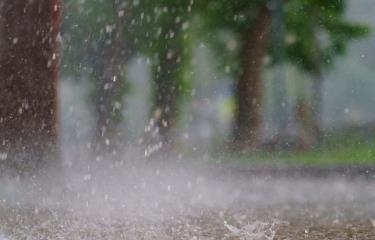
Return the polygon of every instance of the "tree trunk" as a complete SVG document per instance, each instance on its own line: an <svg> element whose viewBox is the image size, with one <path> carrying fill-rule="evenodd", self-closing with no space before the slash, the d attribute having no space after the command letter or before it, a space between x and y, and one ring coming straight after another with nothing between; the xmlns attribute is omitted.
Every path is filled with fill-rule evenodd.
<svg viewBox="0 0 375 240"><path fill-rule="evenodd" d="M275 66L274 69L274 104L275 108L273 117L276 129L276 133L271 140L274 144L274 150L281 150L289 147L289 141L288 143L289 136L288 129L290 118L289 120L289 115L290 115L287 96L285 67L284 65L285 57L285 45L284 47L285 29L283 7L283 0L271 0L270 3L272 22L272 49Z"/></svg>
<svg viewBox="0 0 375 240"><path fill-rule="evenodd" d="M124 26L127 16L127 9L124 9L122 15L118 16L116 22L114 30L108 34L100 53L101 57L99 65L96 87L96 91L95 95L96 99L96 113L97 115L95 143L97 152L107 153L111 152L116 153L117 146L122 134L119 132L118 126L122 119L122 100L123 102L125 80L121 70L122 64L126 63L127 54L125 46L126 44L124 34ZM115 12L121 12L115 5Z"/></svg>
<svg viewBox="0 0 375 240"><path fill-rule="evenodd" d="M295 108L295 118L297 122L298 128L298 133L295 146L295 150L300 151L312 150L316 142L314 134L314 129L312 128L313 120L313 115L312 111L311 106L306 100L305 98L301 97L297 100Z"/></svg>
<svg viewBox="0 0 375 240"><path fill-rule="evenodd" d="M58 64L57 37L59 28L60 5L58 0L19 1L9 0L3 0L0 4L0 53L0 142L0 159L5 167L14 167L18 170L36 169L48 161L56 161L57 147L57 84Z"/></svg>
<svg viewBox="0 0 375 240"><path fill-rule="evenodd" d="M271 21L269 11L266 6L262 6L259 11L255 25L250 27L248 34L247 32L242 52L243 53L242 62L242 73L237 84L237 93L236 98L238 107L236 116L234 134L234 148L241 150L252 149L256 148L259 144L261 136L260 135L262 119L262 102L263 94L261 73L263 64L263 58L266 52L266 46L268 38L268 33Z"/></svg>
<svg viewBox="0 0 375 240"><path fill-rule="evenodd" d="M321 72L317 71L314 75L313 78L314 76L312 83L312 126L311 126L313 130L317 145L321 144L322 136L322 124L323 104L324 104L323 99L323 86L324 80Z"/></svg>
<svg viewBox="0 0 375 240"><path fill-rule="evenodd" d="M181 96L181 71L184 63L183 48L186 52L186 45L183 46L181 33L181 24L179 23L171 22L170 25L163 26L161 36L169 36L173 35L175 37L169 38L166 37L165 41L158 47L158 51L155 55L155 62L152 71L153 104L151 108L151 119L149 125L146 129L144 146L145 144L145 155L149 156L153 153L158 151L165 152L170 152L174 144L175 130L178 123L179 111Z"/></svg>
<svg viewBox="0 0 375 240"><path fill-rule="evenodd" d="M171 48L166 48L160 52L158 64L154 66L154 100L153 113L154 126L163 149L169 149L173 144L173 133L178 120L178 110L180 97L179 82L179 75L180 49L171 46Z"/></svg>

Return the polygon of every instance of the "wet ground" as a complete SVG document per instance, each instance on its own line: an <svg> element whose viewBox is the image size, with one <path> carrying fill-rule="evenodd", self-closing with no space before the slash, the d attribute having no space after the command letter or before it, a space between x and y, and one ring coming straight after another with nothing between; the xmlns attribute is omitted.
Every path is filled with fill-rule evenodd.
<svg viewBox="0 0 375 240"><path fill-rule="evenodd" d="M257 215L252 211L247 209L208 211L196 216L181 216L162 222L144 221L118 220L112 222L98 218L78 216L71 214L52 212L41 212L37 213L29 211L14 211L6 213L2 210L0 223L3 239L268 239L368 239L375 239L375 232L374 221L370 219L330 220L322 218L309 216L294 216L269 218L268 215L272 208L268 208L263 214ZM293 208L293 211L300 211L300 208ZM313 212L305 211L308 215Z"/></svg>
<svg viewBox="0 0 375 240"><path fill-rule="evenodd" d="M103 173L81 173L73 175L64 184L64 191L53 189L46 193L38 188L38 183L9 182L1 185L0 222L0 239L190 239L309 239L375 239L375 181L368 178L338 176L312 177L301 174L297 177L280 176L276 177L251 175L241 172L197 168L191 169L177 167L159 168L140 169L127 170L126 176L118 169Z"/></svg>

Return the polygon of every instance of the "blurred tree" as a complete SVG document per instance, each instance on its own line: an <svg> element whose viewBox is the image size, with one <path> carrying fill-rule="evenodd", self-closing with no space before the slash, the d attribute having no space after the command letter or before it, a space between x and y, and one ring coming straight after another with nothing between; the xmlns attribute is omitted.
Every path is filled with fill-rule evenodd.
<svg viewBox="0 0 375 240"><path fill-rule="evenodd" d="M133 4L133 1L120 0L102 1L79 1L71 0L66 3L67 14L64 23L65 37L65 50L68 54L65 55L63 59L67 67L63 70L68 74L76 75L78 79L87 76L94 84L92 95L95 107L94 111L96 121L94 139L94 147L96 152L116 152L118 146L124 135L118 127L122 120L123 98L127 88L124 66L130 59L134 53L133 48L135 38L132 33L134 24L130 24Z"/></svg>
<svg viewBox="0 0 375 240"><path fill-rule="evenodd" d="M146 130L157 138L164 149L169 149L173 145L174 131L178 123L181 102L181 98L187 86L186 75L185 73L189 64L189 57L191 50L188 30L193 14L194 1L188 0L180 0L146 1L140 1L138 8L140 12L137 22L142 35L138 38L142 49L150 58L152 62L152 84L153 94L150 125ZM145 144L149 144L148 140Z"/></svg>
<svg viewBox="0 0 375 240"><path fill-rule="evenodd" d="M242 71L237 86L237 108L236 123L234 135L235 139L235 147L240 149L251 148L255 148L259 145L261 136L260 132L262 120L262 102L263 98L262 79L261 71L262 73L263 59L267 50L267 44L270 21L270 17L269 10L266 5L260 5L255 22L248 31L244 43L242 51Z"/></svg>
<svg viewBox="0 0 375 240"><path fill-rule="evenodd" d="M270 41L271 18L270 13L271 1L264 0L250 1L207 1L201 15L205 22L202 32L219 56L218 59L224 63L225 69L232 69L232 74L237 78L235 95L237 108L235 118L235 123L233 137L235 149L253 149L259 147L261 143L262 101L263 96L262 81L262 68L267 52L270 57L270 65L275 65L281 61L279 51L274 50L275 41ZM278 49L285 48L285 59L296 65L301 69L307 71L316 77L313 86L313 114L303 114L303 116L312 116L314 121L304 121L313 123L317 135L320 128L320 119L322 103L322 73L323 69L331 66L334 57L343 54L348 42L353 39L363 36L366 31L366 27L348 22L344 19L345 1L341 0L330 1L318 0L290 0L283 3L282 13L275 12L279 18L275 21L285 18L285 28L285 34L281 39ZM224 39L220 37L223 31L230 32L234 37ZM299 106L306 106L304 103ZM227 50L226 54L223 50Z"/></svg>
<svg viewBox="0 0 375 240"><path fill-rule="evenodd" d="M274 149L282 149L287 148L290 144L290 139L288 131L291 121L289 106L289 101L287 96L285 55L284 39L285 37L285 15L283 10L284 4L284 0L270 0L269 3L272 21L271 34L272 32L271 41L271 51L273 59L273 90L274 100L273 104L274 108L273 121L275 125L276 133L267 144Z"/></svg>
<svg viewBox="0 0 375 240"><path fill-rule="evenodd" d="M104 150L116 152L117 146L121 138L121 133L118 128L118 126L122 119L122 107L125 85L123 65L127 61L127 57L130 57L126 49L127 48L124 30L128 21L129 2L119 1L112 0L113 12L117 15L112 25L106 25L106 36L98 60L99 64L93 71L98 73L95 77L97 78L95 95L96 99L96 111L97 115L96 134L96 149L99 153Z"/></svg>
<svg viewBox="0 0 375 240"><path fill-rule="evenodd" d="M2 164L10 165L19 170L36 169L47 163L51 164L57 161L57 79L59 55L57 45L59 27L60 5L59 0L21 1L5 0L0 3L0 26L1 30L0 49L0 92L0 159Z"/></svg>
<svg viewBox="0 0 375 240"><path fill-rule="evenodd" d="M255 1L208 1L207 6L201 15L205 20L205 24L202 33L209 33L208 40L215 47L218 54L221 54L219 59L230 60L234 58L224 56L223 50L229 50L238 64L225 61L225 69L232 69L232 74L237 78L235 95L236 103L236 109L233 136L233 148L241 150L259 148L261 137L262 113L262 102L263 98L262 79L261 75L264 63L264 57L266 56L269 37L269 30L271 22L270 12L267 5L269 1L263 0ZM228 31L235 36L231 39L227 39L224 45L220 43L220 32L224 30Z"/></svg>
<svg viewBox="0 0 375 240"><path fill-rule="evenodd" d="M286 25L287 32L285 42L288 60L311 75L313 80L312 84L311 93L312 97L311 102L311 107L307 104L306 99L302 99L298 100L297 112L305 111L304 116L309 116L311 119L302 120L311 124L304 124L305 128L304 132L310 132L309 140L310 146L304 146L308 148L313 146L320 141L322 128L321 123L323 104L323 79L324 71L333 66L335 58L344 54L350 41L363 37L368 33L368 28L362 25L350 22L345 18L346 1L340 0L327 1L321 0L292 0L285 3ZM300 109L303 105L304 110Z"/></svg>

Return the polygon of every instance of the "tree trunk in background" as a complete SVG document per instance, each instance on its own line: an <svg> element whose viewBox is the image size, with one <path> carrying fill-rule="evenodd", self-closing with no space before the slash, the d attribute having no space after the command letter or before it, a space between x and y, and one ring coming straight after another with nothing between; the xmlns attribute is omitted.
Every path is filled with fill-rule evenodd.
<svg viewBox="0 0 375 240"><path fill-rule="evenodd" d="M322 119L323 97L323 85L324 81L321 72L317 70L314 74L311 87L311 104L308 104L305 99L298 99L296 106L296 119L299 125L299 135L297 141L297 150L308 150L320 145L322 138L322 128L321 123Z"/></svg>
<svg viewBox="0 0 375 240"><path fill-rule="evenodd" d="M153 81L154 91L154 102L152 114L153 114L152 118L155 134L160 138L156 145L161 144L163 149L168 150L173 144L173 139L174 129L176 126L178 119L178 111L180 98L179 81L180 76L179 75L180 49L176 46L170 46L170 48L166 47L160 52L158 57L159 59L158 64L154 66L153 73L154 77ZM153 148L152 144L150 147Z"/></svg>
<svg viewBox="0 0 375 240"><path fill-rule="evenodd" d="M121 131L119 131L118 126L122 118L122 107L124 92L125 80L122 71L122 67L128 57L125 46L124 27L127 16L127 9L120 11L115 5L115 13L120 12L124 13L117 17L115 29L110 32L105 40L104 45L101 49L101 59L99 59L97 79L95 96L96 98L96 113L97 115L96 122L95 149L97 153L116 153L118 143L121 139Z"/></svg>
<svg viewBox="0 0 375 240"><path fill-rule="evenodd" d="M242 73L237 84L237 93L236 98L238 107L235 121L234 138L234 147L239 150L254 149L260 144L260 135L262 120L262 102L263 94L261 73L263 64L263 59L265 55L269 29L271 21L269 11L266 6L262 6L259 11L255 25L250 27L248 34L247 32L242 54L243 52L242 63Z"/></svg>
<svg viewBox="0 0 375 240"><path fill-rule="evenodd" d="M284 0L270 0L270 5L272 21L272 48L274 65L274 75L273 79L274 91L274 104L273 119L276 129L276 133L267 144L273 150L282 150L290 148L289 136L290 114L289 103L287 93L287 88L285 66L284 64L285 60L285 33L284 12L283 10Z"/></svg>
<svg viewBox="0 0 375 240"><path fill-rule="evenodd" d="M36 169L48 162L57 162L57 123L58 116L57 109L57 85L58 63L57 38L59 27L60 6L58 0L19 1L12 0L1 0L0 5L0 126L0 160L2 167L10 167L19 171Z"/></svg>
<svg viewBox="0 0 375 240"><path fill-rule="evenodd" d="M324 80L321 72L319 71L315 71L317 72L313 75L312 88L312 128L314 133L314 137L318 146L321 142L322 138L322 125L323 103L323 92Z"/></svg>
<svg viewBox="0 0 375 240"><path fill-rule="evenodd" d="M297 135L295 150L299 151L303 151L312 149L315 145L316 142L314 133L314 129L312 128L313 122L313 112L311 106L306 100L305 98L301 97L297 100L295 108L295 118L298 124L298 137Z"/></svg>

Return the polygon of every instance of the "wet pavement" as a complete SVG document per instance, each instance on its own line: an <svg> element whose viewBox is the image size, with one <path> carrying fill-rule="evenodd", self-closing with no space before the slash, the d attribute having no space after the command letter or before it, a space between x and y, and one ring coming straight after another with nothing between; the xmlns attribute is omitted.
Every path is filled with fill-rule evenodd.
<svg viewBox="0 0 375 240"><path fill-rule="evenodd" d="M286 177L257 176L231 170L224 171L200 168L187 169L178 167L154 168L127 170L126 175L118 168L106 172L91 174L81 172L70 176L62 189L46 192L36 187L30 187L30 183L2 182L0 198L0 239L161 239L320 239L375 239L375 182L366 178L348 178L337 175L321 177L302 176ZM40 186L37 182L33 182L34 186Z"/></svg>

